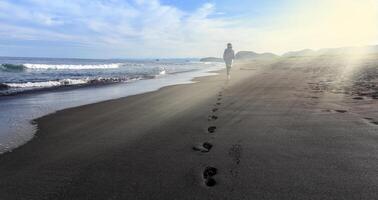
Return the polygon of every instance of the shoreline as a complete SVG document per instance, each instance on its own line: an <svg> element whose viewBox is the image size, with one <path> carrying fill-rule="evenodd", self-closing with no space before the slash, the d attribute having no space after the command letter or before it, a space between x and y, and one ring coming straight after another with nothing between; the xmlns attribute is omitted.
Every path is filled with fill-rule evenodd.
<svg viewBox="0 0 378 200"><path fill-rule="evenodd" d="M53 114L58 111L71 108L98 103L105 101L123 98L130 96L156 91L164 87L168 86L194 83L196 79L205 76L210 76L214 75L223 70L215 70L211 69L198 71L193 71L185 73L179 73L173 74L163 77L152 79L146 79L128 83L121 83L101 85L93 85L81 87L73 86L74 87L53 89L49 88L45 90L39 91L26 92L18 95L2 96L0 100L3 104L0 107L1 110L11 109L9 112L13 110L6 104L23 104L23 98L27 102L37 102L35 103L46 101L46 98L51 98L51 95L56 95L56 101L60 101L66 96L65 94L77 96L86 95L92 95L89 100L83 99L83 102L62 102L57 104L53 102L48 105L25 105L27 110L31 109L27 107L36 107L47 106L46 108L37 110L29 114L25 114L20 107L16 107L20 110L20 115L24 116L25 120L21 119L17 120L16 124L9 124L16 127L6 127L9 120L2 120L2 125L0 121L0 125L7 134L2 136L2 143L0 143L0 156L5 153L13 151L14 149L24 145L34 137L37 129L34 122L37 119L49 114ZM92 96L96 93L104 93L104 92L108 93L103 98ZM117 91L116 95L113 94L112 89ZM4 115L5 119L9 116ZM21 101L16 103L15 101Z"/></svg>
<svg viewBox="0 0 378 200"><path fill-rule="evenodd" d="M166 88L178 86L183 85L187 85L199 83L201 79L205 79L211 76L220 76L219 74L226 71L224 69L220 69L222 70L208 71L209 75L206 75L192 78L188 83L179 83L171 85L163 86L157 89L152 91L148 91L127 96L117 98L113 99L110 99L98 102L90 103L73 107L66 108L59 110L56 111L34 119L32 119L32 123L34 123L38 125L37 121L43 118L48 117L55 114L59 112L63 112L74 109L72 110L81 109L82 107L91 106L96 106L96 104L100 104L115 101L125 100L127 98L140 96L138 95L146 95L150 93L158 92ZM93 86L96 87L98 86ZM1 153L0 156L2 155Z"/></svg>
<svg viewBox="0 0 378 200"><path fill-rule="evenodd" d="M8 97L16 97L29 94L31 95L35 95L43 93L51 92L55 92L71 90L80 89L91 88L105 86L109 86L119 84L129 84L134 82L139 81L154 79L155 79L162 75L157 75L153 77L151 76L133 78L126 80L121 80L113 81L112 79L108 79L98 80L94 79L86 83L67 85L63 85L47 87L43 87L32 89L22 90L18 91L16 90L9 92L4 93L0 93L0 101L5 98ZM182 73L195 72L198 70L188 70L190 71L179 72L167 74L168 75L173 75ZM212 71L207 72L212 74ZM0 92L2 92L1 89Z"/></svg>

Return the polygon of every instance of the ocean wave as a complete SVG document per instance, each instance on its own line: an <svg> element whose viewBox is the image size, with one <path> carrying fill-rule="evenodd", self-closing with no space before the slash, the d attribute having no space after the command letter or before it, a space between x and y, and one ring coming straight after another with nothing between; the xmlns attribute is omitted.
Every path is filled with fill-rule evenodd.
<svg viewBox="0 0 378 200"><path fill-rule="evenodd" d="M82 79L64 79L60 80L54 81L34 82L16 83L2 83L5 85L9 87L10 88L39 88L52 87L63 86L72 85L87 84L88 82L88 80Z"/></svg>
<svg viewBox="0 0 378 200"><path fill-rule="evenodd" d="M166 74L166 70L163 70L159 72L159 75L165 75Z"/></svg>
<svg viewBox="0 0 378 200"><path fill-rule="evenodd" d="M141 76L136 76L134 77L122 77L102 78L104 77L94 78L72 79L52 80L48 81L32 82L10 83L0 83L0 89L4 89L13 90L18 93L23 91L24 90L28 90L48 88L55 88L65 86L78 86L91 85L108 84L113 83L130 82L143 79L148 79L153 78L155 77ZM11 94L13 92L11 91L10 91Z"/></svg>
<svg viewBox="0 0 378 200"><path fill-rule="evenodd" d="M55 70L64 69L76 70L91 69L114 69L119 68L121 64L120 63L102 64L92 64L94 65L88 64L77 64L73 65L67 64L31 64L27 63L22 65L29 69L57 69Z"/></svg>
<svg viewBox="0 0 378 200"><path fill-rule="evenodd" d="M5 90L9 89L9 86L5 84L0 83L0 90Z"/></svg>
<svg viewBox="0 0 378 200"><path fill-rule="evenodd" d="M1 70L6 71L22 71L26 69L26 67L24 65L20 64L1 64L0 67Z"/></svg>
<svg viewBox="0 0 378 200"><path fill-rule="evenodd" d="M156 67L155 70L158 76L167 74L167 72L165 68L163 67Z"/></svg>

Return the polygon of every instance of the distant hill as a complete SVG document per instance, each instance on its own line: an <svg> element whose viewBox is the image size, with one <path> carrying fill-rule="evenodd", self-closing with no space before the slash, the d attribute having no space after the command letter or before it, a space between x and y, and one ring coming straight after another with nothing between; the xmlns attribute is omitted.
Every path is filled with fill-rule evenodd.
<svg viewBox="0 0 378 200"><path fill-rule="evenodd" d="M201 59L200 58L200 62L223 62L223 59L222 58L210 57L206 57Z"/></svg>
<svg viewBox="0 0 378 200"><path fill-rule="evenodd" d="M378 54L378 45L374 46L370 46L356 47L351 47L335 48L321 49L317 51L317 54L324 55L350 55L362 53L367 54Z"/></svg>
<svg viewBox="0 0 378 200"><path fill-rule="evenodd" d="M300 57L309 56L313 56L317 53L313 50L309 49L303 49L305 50L295 51L291 51L286 53L281 56L285 57Z"/></svg>
<svg viewBox="0 0 378 200"><path fill-rule="evenodd" d="M271 53L257 53L253 51L241 51L237 52L235 56L235 60L243 61L256 60L271 60L276 59L281 57L285 58L296 57L301 57L324 56L333 56L348 55L352 55L361 53L368 54L378 54L378 45L373 46L352 47L334 48L327 48L316 50L309 49L305 49L297 51L291 51L286 53L281 56ZM209 57L203 58L199 60L202 62L223 62L223 58Z"/></svg>
<svg viewBox="0 0 378 200"><path fill-rule="evenodd" d="M252 51L240 51L236 53L235 58L237 60L246 60L263 59L274 59L280 57L272 53L264 53L260 54Z"/></svg>
<svg viewBox="0 0 378 200"><path fill-rule="evenodd" d="M327 48L316 50L306 49L298 51L293 51L283 54L282 57L301 57L322 56L332 56L349 55L362 54L360 53L367 54L378 54L378 45L374 46L353 47L332 48Z"/></svg>

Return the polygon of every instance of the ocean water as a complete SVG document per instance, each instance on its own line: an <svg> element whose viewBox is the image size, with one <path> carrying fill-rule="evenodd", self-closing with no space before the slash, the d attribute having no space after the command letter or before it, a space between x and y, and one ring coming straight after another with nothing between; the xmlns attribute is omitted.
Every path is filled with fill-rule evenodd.
<svg viewBox="0 0 378 200"><path fill-rule="evenodd" d="M171 85L192 83L193 77L212 75L211 71L219 70L224 67L222 63L203 63L193 59L146 60L125 60L115 59L111 60L34 58L0 58L0 153L10 151L32 139L38 127L33 123L33 119L64 109L128 96L157 90L162 87Z"/></svg>
<svg viewBox="0 0 378 200"><path fill-rule="evenodd" d="M107 60L93 59L64 59L42 58L14 58L0 57L0 95L8 95L33 90L39 90L49 88L77 86L81 86L97 84L103 84L135 81L133 80L151 79L161 75L187 72L201 69L210 65L207 63L201 63L195 60L183 59L157 60L131 60L111 59Z"/></svg>

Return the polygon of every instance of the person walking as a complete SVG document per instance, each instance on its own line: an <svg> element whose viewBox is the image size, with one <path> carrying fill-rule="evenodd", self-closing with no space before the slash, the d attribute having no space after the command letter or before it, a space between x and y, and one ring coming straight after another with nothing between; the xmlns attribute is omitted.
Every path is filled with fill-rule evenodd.
<svg viewBox="0 0 378 200"><path fill-rule="evenodd" d="M230 73L233 61L235 58L234 50L232 48L232 44L230 43L228 43L223 55L223 58L226 65L227 73L227 79L230 80Z"/></svg>

